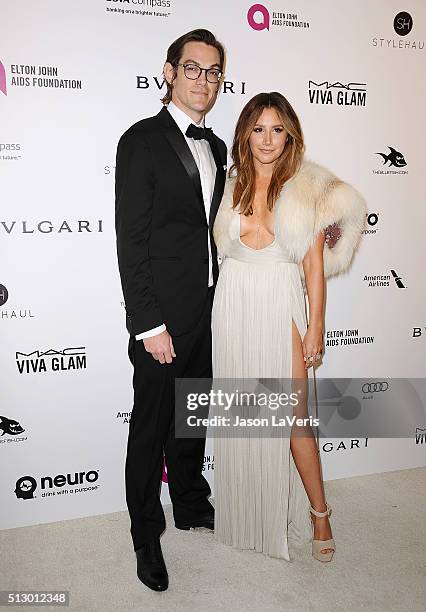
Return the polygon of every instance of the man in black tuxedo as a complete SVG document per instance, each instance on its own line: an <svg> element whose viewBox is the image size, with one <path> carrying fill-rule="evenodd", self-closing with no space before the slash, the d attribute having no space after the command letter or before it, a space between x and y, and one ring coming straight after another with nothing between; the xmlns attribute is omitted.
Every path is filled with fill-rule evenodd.
<svg viewBox="0 0 426 612"><path fill-rule="evenodd" d="M179 529L198 527L214 528L214 509L208 500L211 490L202 473L205 439L176 438L174 430L174 378L210 378L212 374L211 353L211 311L214 288L218 274L217 252L212 235L213 224L223 193L226 168L226 146L210 129L204 127L204 116L215 102L220 85L225 59L223 47L209 30L195 30L180 37L169 47L164 70L167 92L162 101L166 106L156 116L137 122L122 135L118 144L116 166L116 225L118 261L126 309L126 325L130 334L129 356L134 368L134 404L129 430L126 464L126 496L131 522L131 533L137 558L137 573L140 580L154 591L168 588L168 576L161 549L160 537L166 526L160 498L160 487L164 454L166 461L175 525Z"/></svg>

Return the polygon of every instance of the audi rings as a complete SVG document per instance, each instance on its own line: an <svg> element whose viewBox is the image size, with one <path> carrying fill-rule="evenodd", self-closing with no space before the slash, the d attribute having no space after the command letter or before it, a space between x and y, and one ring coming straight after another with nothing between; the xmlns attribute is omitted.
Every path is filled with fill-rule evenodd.
<svg viewBox="0 0 426 612"><path fill-rule="evenodd" d="M371 393L387 391L389 388L389 383L386 381L382 381L380 382L375 382L365 383L362 387L362 389L363 393Z"/></svg>

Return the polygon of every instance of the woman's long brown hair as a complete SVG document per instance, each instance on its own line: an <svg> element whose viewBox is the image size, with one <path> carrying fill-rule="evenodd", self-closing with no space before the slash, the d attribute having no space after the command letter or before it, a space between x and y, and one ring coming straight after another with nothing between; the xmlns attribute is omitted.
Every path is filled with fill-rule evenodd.
<svg viewBox="0 0 426 612"><path fill-rule="evenodd" d="M288 135L285 147L281 155L276 162L268 189L267 196L267 207L271 212L284 184L297 172L302 162L304 151L304 142L303 135L299 120L292 106L284 96L276 91L270 93L260 93L255 96L246 104L241 113L236 126L232 149L233 164L230 169L229 177L236 171L237 175L233 193L233 209L238 206L239 212L247 216L253 213L252 206L255 193L255 169L249 139L257 121L265 108L271 108L275 109Z"/></svg>

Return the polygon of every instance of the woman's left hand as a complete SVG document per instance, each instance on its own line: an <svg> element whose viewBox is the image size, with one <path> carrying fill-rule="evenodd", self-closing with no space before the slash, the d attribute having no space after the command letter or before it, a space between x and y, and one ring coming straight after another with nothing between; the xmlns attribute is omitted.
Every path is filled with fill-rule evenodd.
<svg viewBox="0 0 426 612"><path fill-rule="evenodd" d="M304 337L303 342L303 349L305 364L305 370L314 365L317 365L321 358L323 349L323 333L321 328L312 328L308 326L308 329Z"/></svg>

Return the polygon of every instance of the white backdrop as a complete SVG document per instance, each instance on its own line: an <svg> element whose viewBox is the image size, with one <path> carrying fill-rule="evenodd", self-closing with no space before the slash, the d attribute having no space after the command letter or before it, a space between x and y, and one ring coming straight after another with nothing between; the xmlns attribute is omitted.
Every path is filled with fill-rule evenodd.
<svg viewBox="0 0 426 612"><path fill-rule="evenodd" d="M3 0L0 9L0 237L1 251L0 290L1 360L0 461L1 508L0 529L115 511L124 509L124 459L132 394L123 305L116 260L114 224L114 162L118 136L135 121L158 112L162 69L167 46L181 34L196 27L210 28L225 45L228 53L225 88L207 122L230 145L237 116L248 99L260 91L280 90L291 101L303 124L308 157L324 165L361 190L373 215L350 273L328 283L326 355L317 377L423 377L426 342L424 240L425 221L424 174L425 25L426 5L420 0L374 0L300 0L288 3L267 0L248 18L251 1L128 0L37 0ZM321 440L324 477L328 479L425 465L425 435L407 440ZM329 341L337 330L355 330L355 336L369 339L357 344L331 346ZM209 442L204 467L212 483L214 456ZM365 276L387 276L383 286L371 286ZM405 288L398 288L390 270L399 275ZM349 104L338 104L343 91ZM163 486L163 500L168 501L167 486Z"/></svg>

